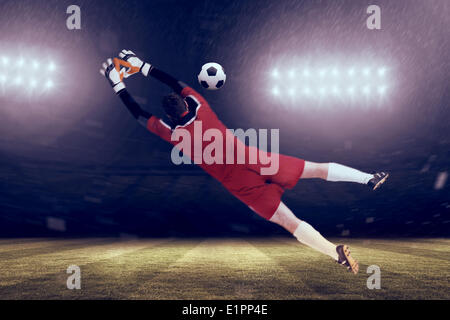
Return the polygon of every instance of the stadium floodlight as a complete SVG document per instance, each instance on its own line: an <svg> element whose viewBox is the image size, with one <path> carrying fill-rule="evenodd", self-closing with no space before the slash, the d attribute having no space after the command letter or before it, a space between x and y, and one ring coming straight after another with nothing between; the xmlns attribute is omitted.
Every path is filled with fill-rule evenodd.
<svg viewBox="0 0 450 320"><path fill-rule="evenodd" d="M54 84L52 80L47 80L45 84L45 87L47 88L51 88L55 85Z"/></svg>
<svg viewBox="0 0 450 320"><path fill-rule="evenodd" d="M319 90L320 95L325 95L326 93L326 88L322 87L320 87Z"/></svg>
<svg viewBox="0 0 450 320"><path fill-rule="evenodd" d="M55 62L50 62L48 66L48 71L52 72L53 71L54 71L56 67L54 63Z"/></svg>
<svg viewBox="0 0 450 320"><path fill-rule="evenodd" d="M319 69L319 75L322 79L325 75L326 73L326 70L325 69L321 69L320 71Z"/></svg>
<svg viewBox="0 0 450 320"><path fill-rule="evenodd" d="M277 78L279 77L279 73L278 69L273 69L271 73L272 77Z"/></svg>
<svg viewBox="0 0 450 320"><path fill-rule="evenodd" d="M17 66L18 68L22 68L25 64L25 62L23 58L19 59L17 62Z"/></svg>
<svg viewBox="0 0 450 320"><path fill-rule="evenodd" d="M311 89L308 87L304 87L302 92L304 93L302 94L309 95L311 93Z"/></svg>
<svg viewBox="0 0 450 320"><path fill-rule="evenodd" d="M386 91L386 86L379 86L377 90L380 95L384 95Z"/></svg>
<svg viewBox="0 0 450 320"><path fill-rule="evenodd" d="M386 68L384 67L378 69L378 74L380 77L384 76L386 72Z"/></svg>
<svg viewBox="0 0 450 320"><path fill-rule="evenodd" d="M348 73L349 76L352 77L354 76L356 71L355 72L355 68L350 68L347 73Z"/></svg>
<svg viewBox="0 0 450 320"><path fill-rule="evenodd" d="M278 96L280 93L279 89L277 88L279 87L274 87L272 90L272 94L276 96Z"/></svg>
<svg viewBox="0 0 450 320"><path fill-rule="evenodd" d="M21 80L23 79L19 76L15 78L14 83L14 84L19 85L21 85L23 80Z"/></svg>
<svg viewBox="0 0 450 320"><path fill-rule="evenodd" d="M337 86L333 86L332 88L332 92L334 95L338 95L339 93L340 92L338 87Z"/></svg>
<svg viewBox="0 0 450 320"><path fill-rule="evenodd" d="M351 86L353 87L349 87L348 86L347 91L349 94L354 94L355 92L355 87Z"/></svg>
<svg viewBox="0 0 450 320"><path fill-rule="evenodd" d="M333 68L331 74L335 77L337 77L339 74L339 70L337 68Z"/></svg>
<svg viewBox="0 0 450 320"><path fill-rule="evenodd" d="M388 67L385 65L379 65L371 64L359 65L355 63L342 65L338 64L316 64L309 62L306 64L297 65L287 66L282 66L278 64L276 68L272 69L271 74L268 75L270 79L269 90L269 94L281 100L285 99L285 103L289 104L295 101L294 97L303 96L308 97L311 102L315 101L321 104L350 102L356 106L359 98L366 104L371 103L383 102L386 95L391 84L387 73Z"/></svg>
<svg viewBox="0 0 450 320"><path fill-rule="evenodd" d="M367 85L363 87L363 92L366 96L367 95L370 93L370 86Z"/></svg>
<svg viewBox="0 0 450 320"><path fill-rule="evenodd" d="M292 68L290 71L289 69L288 75L290 79L293 79L295 76L295 72Z"/></svg>
<svg viewBox="0 0 450 320"><path fill-rule="evenodd" d="M363 75L367 77L368 76L369 76L371 72L370 68L367 68L367 67L363 69Z"/></svg>
<svg viewBox="0 0 450 320"><path fill-rule="evenodd" d="M3 97L9 90L18 92L20 90L27 94L30 96L32 95L39 94L40 90L36 90L41 87L47 91L53 91L59 79L56 78L57 74L54 72L58 70L57 62L51 58L41 59L37 56L28 55L25 53L20 53L8 52L0 54L0 66L2 67L0 71L0 93ZM19 98L24 94L13 94ZM43 76L47 78L47 79L40 80L38 79ZM40 74L44 71L44 75Z"/></svg>

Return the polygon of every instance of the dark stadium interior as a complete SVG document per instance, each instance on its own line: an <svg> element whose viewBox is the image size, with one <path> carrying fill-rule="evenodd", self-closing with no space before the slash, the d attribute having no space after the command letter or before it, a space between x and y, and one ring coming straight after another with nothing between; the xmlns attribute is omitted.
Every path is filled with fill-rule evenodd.
<svg viewBox="0 0 450 320"><path fill-rule="evenodd" d="M65 27L67 1L6 1L0 3L0 30L11 30L0 35L1 51L52 55L59 66L54 93L41 97L24 98L20 92L0 93L0 237L65 236L140 236L157 237L242 236L288 234L280 228L264 221L226 191L219 183L195 166L175 166L170 161L171 146L145 131L127 112L98 71L103 61L125 48L133 50L144 59L190 84L204 96L226 125L232 128L280 128L280 149L282 153L315 161L340 162L366 171L383 170L392 173L387 183L375 193L357 184L328 183L321 181L302 181L282 198L296 214L327 235L357 237L450 236L450 197L448 176L450 161L450 63L448 53L450 49L450 10L448 1L378 1L383 7L383 30L369 33L365 27L366 14L357 1L184 1L164 0L142 1L77 1L82 11L82 31L68 31ZM272 61L298 55L328 58L334 54L342 59L381 60L394 67L396 85L384 103L376 108L362 108L330 103L322 108L300 101L288 106L269 97L265 84ZM125 83L145 109L161 116L160 99L170 90L152 79L134 78ZM225 67L228 81L222 89L212 92L201 89L196 78L202 64L214 60Z"/></svg>

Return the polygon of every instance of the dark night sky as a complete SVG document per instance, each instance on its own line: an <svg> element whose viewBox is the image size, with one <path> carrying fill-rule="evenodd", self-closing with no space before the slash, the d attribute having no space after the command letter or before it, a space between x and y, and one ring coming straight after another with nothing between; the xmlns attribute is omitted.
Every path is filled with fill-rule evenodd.
<svg viewBox="0 0 450 320"><path fill-rule="evenodd" d="M54 60L58 67L54 76L55 88L47 94L35 95L16 89L0 90L0 236L73 235L207 236L285 234L283 230L262 220L229 194L220 184L193 166L177 167L170 163L170 146L147 132L133 120L98 72L102 62L125 48L133 50L142 58L190 84L202 93L226 125L232 128L280 128L280 152L314 161L340 162L367 171L381 170L391 172L392 178L376 194L359 185L331 183L320 181L300 181L294 190L286 192L283 200L299 216L327 235L375 236L450 236L449 162L450 40L450 4L448 0L400 1L247 1L75 1L81 8L83 30L69 31L66 27L66 9L73 1L2 1L0 5L0 55L33 57ZM270 93L269 74L273 67L289 67L302 61L318 64L334 60L345 65L382 63L389 68L392 88L380 104L370 103L275 99ZM170 90L152 79L133 78L126 84L145 109L161 116L160 98ZM227 82L223 89L213 92L202 90L196 80L200 67L209 60L222 64L227 72ZM366 7L377 3L382 9L382 30L370 31L365 27ZM0 74L8 74L4 67Z"/></svg>

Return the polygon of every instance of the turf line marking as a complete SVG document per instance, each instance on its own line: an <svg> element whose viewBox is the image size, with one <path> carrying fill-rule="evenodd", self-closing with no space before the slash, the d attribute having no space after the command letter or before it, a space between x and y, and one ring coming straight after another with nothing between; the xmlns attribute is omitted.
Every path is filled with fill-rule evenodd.
<svg viewBox="0 0 450 320"><path fill-rule="evenodd" d="M62 250L46 254L31 255L27 257L22 257L15 259L3 261L0 265L0 272L2 275L2 280L0 283L0 287L4 286L8 286L33 279L39 278L51 274L59 274L65 271L68 266L74 264L81 267L87 264L96 263L102 260L113 259L121 255L129 253L143 248L149 245L135 240L120 241L114 238L108 243L101 245L93 245L80 248L66 250ZM109 239L103 239L105 242Z"/></svg>
<svg viewBox="0 0 450 320"><path fill-rule="evenodd" d="M231 299L270 298L272 293L276 292L280 288L287 291L294 285L292 275L286 272L270 258L245 240L235 239L206 239L164 270L156 277L145 283L139 288L136 296L140 296L144 292L148 294L147 298L170 299Z"/></svg>
<svg viewBox="0 0 450 320"><path fill-rule="evenodd" d="M268 253L269 247L275 245L273 240L277 240L276 236L275 238L269 238L266 240L270 239L269 246L265 245L266 241L262 242L257 239L247 242L263 254L269 259L273 261L273 263L278 265L282 270L290 275L291 286L299 287L304 289L302 293L309 299L318 299L322 297L320 293L309 286L303 281L304 277L300 277L295 273L290 270L285 264L280 261L280 257L286 257L288 253L286 253L286 245L276 245L278 253ZM301 261L298 252L291 249L287 251L294 251L293 254L289 253L289 258L292 262L297 261L304 263L305 261L311 261L308 259ZM300 243L298 246L298 250L302 249ZM259 243L264 243L264 245L259 246ZM278 255L278 258L275 256Z"/></svg>

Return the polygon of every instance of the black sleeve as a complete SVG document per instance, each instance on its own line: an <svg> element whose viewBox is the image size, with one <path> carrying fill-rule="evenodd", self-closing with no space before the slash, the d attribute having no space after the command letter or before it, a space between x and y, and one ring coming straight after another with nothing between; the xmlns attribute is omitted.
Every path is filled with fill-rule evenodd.
<svg viewBox="0 0 450 320"><path fill-rule="evenodd" d="M120 98L130 112L142 125L146 126L147 121L152 115L152 114L142 109L139 105L129 93L126 89L122 89L118 94Z"/></svg>
<svg viewBox="0 0 450 320"><path fill-rule="evenodd" d="M170 75L160 70L153 66L152 66L149 72L150 75L158 80L171 87L176 93L181 94L181 92L186 85L183 83L179 81Z"/></svg>

